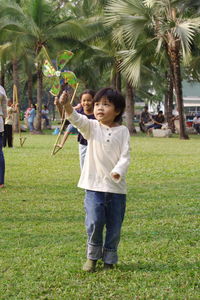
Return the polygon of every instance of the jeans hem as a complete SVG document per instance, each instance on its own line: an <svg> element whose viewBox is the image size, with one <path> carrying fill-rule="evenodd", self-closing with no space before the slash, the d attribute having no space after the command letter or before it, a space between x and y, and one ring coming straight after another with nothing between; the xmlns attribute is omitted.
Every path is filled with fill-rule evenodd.
<svg viewBox="0 0 200 300"><path fill-rule="evenodd" d="M102 258L102 246L99 246L88 244L87 249L87 257L88 259L97 260Z"/></svg>
<svg viewBox="0 0 200 300"><path fill-rule="evenodd" d="M103 258L102 258L105 263L110 264L116 264L118 260L118 258L117 251L113 249L111 249L103 248Z"/></svg>

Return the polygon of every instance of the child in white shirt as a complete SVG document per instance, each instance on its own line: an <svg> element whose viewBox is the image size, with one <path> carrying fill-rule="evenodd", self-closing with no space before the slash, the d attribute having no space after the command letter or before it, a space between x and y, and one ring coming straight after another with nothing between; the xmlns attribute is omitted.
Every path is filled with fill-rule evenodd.
<svg viewBox="0 0 200 300"><path fill-rule="evenodd" d="M88 237L87 250L87 260L83 267L83 271L94 272L97 260L102 258L104 262L104 268L109 269L113 267L113 264L116 264L118 259L117 250L120 238L120 233L125 211L126 201L126 186L125 177L130 161L130 145L129 147L130 136L127 127L119 124L125 108L125 99L120 93L110 88L103 88L94 96L94 113L96 120L88 119L86 116L78 114L71 105L65 91L60 98L60 103L64 104L65 110L70 123L77 128L88 142L87 150L84 164L78 186L86 190L85 202L86 218L85 223ZM106 228L105 240L103 238L103 232L105 226Z"/></svg>
<svg viewBox="0 0 200 300"><path fill-rule="evenodd" d="M4 188L4 184L5 168L5 161L3 152L2 148L3 144L3 137L4 125L4 121L7 116L7 99L6 94L4 89L0 84L0 188Z"/></svg>

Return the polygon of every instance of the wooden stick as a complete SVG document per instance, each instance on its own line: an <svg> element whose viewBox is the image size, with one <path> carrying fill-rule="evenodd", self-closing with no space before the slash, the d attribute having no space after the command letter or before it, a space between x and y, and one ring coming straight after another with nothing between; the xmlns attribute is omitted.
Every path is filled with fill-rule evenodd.
<svg viewBox="0 0 200 300"><path fill-rule="evenodd" d="M42 47L45 55L46 55L46 57L50 64L52 64L51 60L45 47L44 48L44 44Z"/></svg>
<svg viewBox="0 0 200 300"><path fill-rule="evenodd" d="M70 104L72 104L75 97L75 96L79 83L77 83L73 94L72 98L70 102Z"/></svg>
<svg viewBox="0 0 200 300"><path fill-rule="evenodd" d="M26 137L20 137L20 141L21 147L22 147L26 139Z"/></svg>
<svg viewBox="0 0 200 300"><path fill-rule="evenodd" d="M64 127L66 119L64 118L63 117L63 121L58 135L56 141L54 145L53 151L52 151L51 155L54 155L62 148L60 146L59 148L58 142L59 142L60 137ZM62 115L65 113L64 108L63 106L63 110ZM58 150L57 148L57 151L55 151L57 147L58 148L60 149Z"/></svg>
<svg viewBox="0 0 200 300"><path fill-rule="evenodd" d="M57 138L52 151L51 155L55 155L58 151L62 149L59 145L58 143L62 132L65 124L66 118L64 118L65 111L64 110L64 106L63 108L62 117L63 121L61 126L60 131ZM77 83L73 94L71 99L70 104L72 104L75 97L75 96L79 83Z"/></svg>

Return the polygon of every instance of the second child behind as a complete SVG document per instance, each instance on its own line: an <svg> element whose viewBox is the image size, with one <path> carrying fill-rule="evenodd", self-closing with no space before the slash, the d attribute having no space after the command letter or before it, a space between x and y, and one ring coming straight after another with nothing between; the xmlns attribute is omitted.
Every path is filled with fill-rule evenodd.
<svg viewBox="0 0 200 300"><path fill-rule="evenodd" d="M80 96L80 104L73 108L79 113L86 116L89 119L95 119L95 117L93 113L93 100L95 93L92 89L88 89L84 91L83 91ZM78 136L77 140L79 143L79 154L80 168L82 169L84 163L87 147L87 140L83 137L81 133L78 132ZM69 124L65 132L60 144L60 146L62 149L70 133L77 132L76 128L75 128L70 124Z"/></svg>
<svg viewBox="0 0 200 300"><path fill-rule="evenodd" d="M96 264L99 259L103 260L105 269L110 269L118 260L117 250L120 239L120 234L125 212L126 202L126 183L125 178L130 161L130 137L128 129L123 125L119 125L123 113L125 109L125 99L121 94L111 88L103 88L94 96L94 113L96 120L89 119L85 116L78 113L74 110L69 101L65 92L61 95L60 102L63 103L69 120L73 126L77 127L80 132L88 142L87 150L84 164L79 181L78 186L86 191L85 201L84 203L86 214L85 224L88 237L87 246L87 260L83 267L83 271L91 272L95 271ZM105 227L106 229L105 238L103 238L103 233Z"/></svg>

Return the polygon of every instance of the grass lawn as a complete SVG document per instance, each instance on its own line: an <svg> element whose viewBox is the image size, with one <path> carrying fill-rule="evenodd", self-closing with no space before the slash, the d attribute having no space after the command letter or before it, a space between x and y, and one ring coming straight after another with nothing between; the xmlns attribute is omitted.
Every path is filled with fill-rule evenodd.
<svg viewBox="0 0 200 300"><path fill-rule="evenodd" d="M20 149L17 134L15 138L15 147L11 149L3 149L6 161L6 189L0 191L0 299L41 299L66 300L81 299L93 300L118 299L122 300L139 299L200 299L200 140L200 136L192 136L189 141L180 140L176 137L167 139L139 136L131 138L132 148L132 161L127 178L128 186L127 209L119 249L119 262L114 270L103 271L101 261L98 265L97 272L93 274L84 273L81 269L82 265L85 261L86 237L84 225L84 214L83 203L84 191L76 187L79 175L78 147L75 136L71 136L63 149L55 157L49 156L56 137L49 134L43 135L29 135L23 147Z"/></svg>

